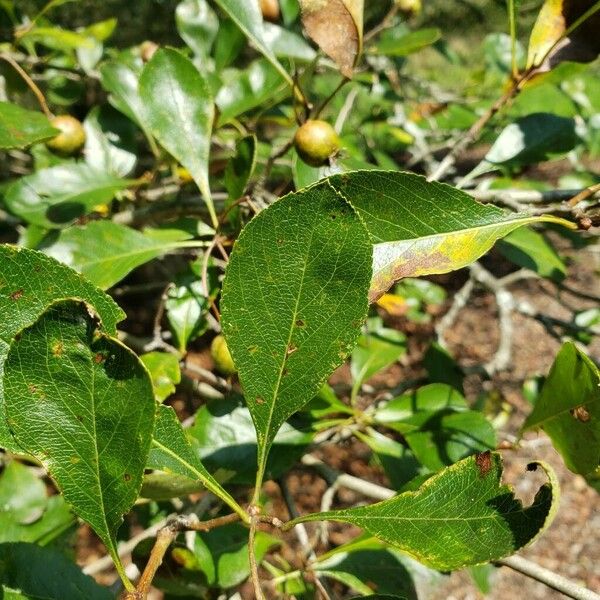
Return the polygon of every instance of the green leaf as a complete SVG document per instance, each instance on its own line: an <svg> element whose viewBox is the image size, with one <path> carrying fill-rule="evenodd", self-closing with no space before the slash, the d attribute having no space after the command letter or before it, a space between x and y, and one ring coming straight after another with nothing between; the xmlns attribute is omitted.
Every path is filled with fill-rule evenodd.
<svg viewBox="0 0 600 600"><path fill-rule="evenodd" d="M211 49L215 41L219 28L219 19L206 0L184 0L178 4L175 13L175 18L178 31L181 37L196 56L206 59L210 54Z"/></svg>
<svg viewBox="0 0 600 600"><path fill-rule="evenodd" d="M2 377L3 367L11 341L21 330L35 323L49 305L58 300L74 297L82 299L92 305L103 320L105 329L109 334L116 335L116 324L125 318L125 314L111 298L88 282L76 272L39 252L33 250L6 245L0 245L0 447L17 452L19 448L6 422Z"/></svg>
<svg viewBox="0 0 600 600"><path fill-rule="evenodd" d="M209 267L207 274L209 290L209 298L205 294L201 273L202 267L200 262L190 264L188 269L177 276L172 287L168 292L165 308L170 326L174 334L176 346L181 353L185 354L189 343L204 333L208 327L206 317L210 308L210 300L217 297L219 289L218 274L215 268Z"/></svg>
<svg viewBox="0 0 600 600"><path fill-rule="evenodd" d="M439 40L442 36L441 30L437 28L425 28L419 30L401 34L400 35L391 30L382 36L375 46L370 49L370 52L386 56L406 56L433 44Z"/></svg>
<svg viewBox="0 0 600 600"><path fill-rule="evenodd" d="M142 68L142 61L122 52L118 57L102 64L100 70L101 82L104 89L110 93L109 99L116 108L140 126L148 138L151 136L144 121L144 104L139 93L139 79Z"/></svg>
<svg viewBox="0 0 600 600"><path fill-rule="evenodd" d="M135 167L137 162L135 139L136 129L132 122L113 109L109 106L93 107L88 114L83 124L86 135L84 154L86 163L99 171L109 173L118 177L125 177L130 174Z"/></svg>
<svg viewBox="0 0 600 600"><path fill-rule="evenodd" d="M162 352L151 352L140 356L140 359L147 369L150 374L155 396L158 402L162 402L175 392L176 386L181 380L181 373L179 363L179 358L173 354Z"/></svg>
<svg viewBox="0 0 600 600"><path fill-rule="evenodd" d="M6 205L9 210L29 223L47 228L59 228L67 226L79 218L91 212L96 206L103 205L111 201L116 193L128 187L133 182L96 169L85 163L70 163L41 170L20 178L8 188L5 198Z"/></svg>
<svg viewBox="0 0 600 600"><path fill-rule="evenodd" d="M93 43L87 36L77 32L64 29L57 27L32 27L25 35L21 36L20 41L24 41L38 43L51 49L59 50L85 48L91 47Z"/></svg>
<svg viewBox="0 0 600 600"><path fill-rule="evenodd" d="M253 174L256 167L257 157L257 140L256 135L252 134L247 136L240 138L236 144L236 153L227 164L224 175L224 184L229 196L228 201L235 201L242 197L249 181Z"/></svg>
<svg viewBox="0 0 600 600"><path fill-rule="evenodd" d="M173 249L199 246L194 242L171 240L163 240L110 221L92 221L86 225L63 230L55 243L43 250L49 255L79 271L90 281L102 289L107 289L122 279L135 268Z"/></svg>
<svg viewBox="0 0 600 600"><path fill-rule="evenodd" d="M523 430L540 428L545 431L571 471L584 475L591 474L600 465L600 372L591 359L571 342L567 342L562 347L556 358L533 410L524 423Z"/></svg>
<svg viewBox="0 0 600 600"><path fill-rule="evenodd" d="M59 552L26 543L0 543L0 596L6 600L112 600L113 596L109 590L97 584L91 577L84 575L78 567Z"/></svg>
<svg viewBox="0 0 600 600"><path fill-rule="evenodd" d="M521 267L529 269L544 277L560 282L566 277L566 265L546 238L541 234L528 227L523 227L514 231L499 243L499 250L507 259Z"/></svg>
<svg viewBox="0 0 600 600"><path fill-rule="evenodd" d="M550 480L540 488L532 505L526 508L515 497L510 487L501 484L502 462L498 453L485 453L474 457L469 457L447 468L430 478L415 492L406 492L391 499L376 504L349 509L306 515L286 524L286 529L299 522L327 520L351 523L432 568L445 571L458 569L470 565L493 561L512 554L532 542L551 522L556 512L559 492L557 479L550 467L540 463ZM527 469L535 469L539 463L532 463Z"/></svg>
<svg viewBox="0 0 600 600"><path fill-rule="evenodd" d="M257 469L257 436L250 413L237 396L212 402L202 407L196 414L195 422L188 433L194 438L194 448L202 461L209 470L232 484L248 485L253 483ZM274 479L284 474L300 459L313 439L314 434L299 429L290 423L285 423L278 432L273 443L273 450L268 459L265 471L267 478Z"/></svg>
<svg viewBox="0 0 600 600"><path fill-rule="evenodd" d="M276 58L274 53L265 39L262 16L258 2L249 2L246 0L215 0L216 4L225 12L246 36L252 44L275 68L288 83L292 88L294 85L293 81L287 71Z"/></svg>
<svg viewBox="0 0 600 600"><path fill-rule="evenodd" d="M236 523L214 529L208 532L201 532L196 534L194 552L210 586L225 589L234 587L244 582L250 574L250 566L248 558L248 528ZM258 531L255 540L255 556L259 565L268 551L281 543L279 539L264 532Z"/></svg>
<svg viewBox="0 0 600 600"><path fill-rule="evenodd" d="M43 464L77 514L90 524L105 544L119 568L115 536L123 515L128 512L137 498L150 445L156 407L150 379L146 370L133 353L117 341L97 329L98 320L90 315L89 307L80 302L66 301L55 304L45 312L35 324L21 332L18 339L12 342L4 367L4 383L7 420L19 445Z"/></svg>
<svg viewBox="0 0 600 600"><path fill-rule="evenodd" d="M263 25L263 35L266 43L271 49L276 56L294 59L301 62L310 62L316 59L317 54L313 48L299 35L287 29L273 23L265 22Z"/></svg>
<svg viewBox="0 0 600 600"><path fill-rule="evenodd" d="M212 129L215 116L214 100L207 81L190 60L174 49L159 49L145 67L139 80L139 93L144 106L144 119L150 131L163 147L189 171L200 190L210 213L213 226L217 228L218 222L215 212L210 189L208 171Z"/></svg>
<svg viewBox="0 0 600 600"><path fill-rule="evenodd" d="M580 141L576 128L575 119L562 117L549 113L534 113L518 119L504 128L485 157L483 161L464 178L462 184L485 173L502 168L514 168L547 160L553 157L560 156L572 150Z"/></svg>
<svg viewBox="0 0 600 600"><path fill-rule="evenodd" d="M41 113L24 109L17 105L6 102L0 102L0 148L4 149L19 148L24 148L32 144L46 140L56 136L60 131L51 126L47 117Z"/></svg>
<svg viewBox="0 0 600 600"><path fill-rule="evenodd" d="M162 404L158 410L152 443L152 448L148 461L148 468L156 469L170 473L177 474L202 483L206 488L225 502L247 522L248 517L245 512L214 478L200 461L196 452L192 447L173 409Z"/></svg>
<svg viewBox="0 0 600 600"><path fill-rule="evenodd" d="M76 523L74 516L61 496L47 497L46 487L43 481L28 468L16 461L12 461L5 468L0 476L0 505L2 509L0 513L0 543L11 542L29 542L45 545Z"/></svg>
<svg viewBox="0 0 600 600"><path fill-rule="evenodd" d="M371 275L371 249L366 230L352 208L330 187L322 186L286 196L263 211L246 227L237 241L230 259L223 288L222 311L222 326L245 392L246 400L258 433L259 453L258 482L264 472L269 449L278 430L285 421L313 397L333 370L340 365L354 345L367 312L367 292Z"/></svg>
<svg viewBox="0 0 600 600"><path fill-rule="evenodd" d="M371 301L376 300L395 282L402 278L444 273L459 269L473 262L489 250L496 241L522 225L545 220L570 225L566 221L550 216L533 217L523 214L507 213L497 207L478 203L465 193L448 185L426 181L423 177L409 173L376 171L359 171L331 177L317 186L330 185L352 204L361 217L371 236L374 246L374 272L369 296Z"/></svg>
<svg viewBox="0 0 600 600"><path fill-rule="evenodd" d="M369 596L375 590L385 594L400 594L405 598L412 600L417 600L417 594L411 573L407 567L408 560L399 552L391 548L378 548L376 543L375 547L336 552L322 560L318 560L313 567L316 573L344 583L356 592Z"/></svg>
<svg viewBox="0 0 600 600"><path fill-rule="evenodd" d="M383 327L378 327L361 336L356 347L352 353L351 370L354 386L358 390L363 383L380 371L394 363L406 353L406 337L403 333L396 330Z"/></svg>
<svg viewBox="0 0 600 600"><path fill-rule="evenodd" d="M218 125L221 125L238 116L255 108L273 104L289 94L288 86L277 70L263 58L255 61L243 70L229 70L223 74L225 81L215 98L219 111Z"/></svg>

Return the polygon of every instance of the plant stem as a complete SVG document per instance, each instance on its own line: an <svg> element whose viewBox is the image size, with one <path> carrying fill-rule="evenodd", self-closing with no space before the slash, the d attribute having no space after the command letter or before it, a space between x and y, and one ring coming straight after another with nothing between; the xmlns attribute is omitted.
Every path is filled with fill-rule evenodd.
<svg viewBox="0 0 600 600"><path fill-rule="evenodd" d="M264 594L263 594L260 582L258 570L258 565L255 552L255 542L257 527L260 520L258 517L256 507L253 507L254 509L250 524L248 549L251 574L251 579L254 590L256 600L265 600Z"/></svg>
<svg viewBox="0 0 600 600"><path fill-rule="evenodd" d="M157 537L146 566L135 590L130 590L124 595L123 600L144 600L147 596L154 578L160 566L169 547L181 531L208 531L240 520L239 514L234 513L206 521L199 521L196 515L187 515L177 517L157 532Z"/></svg>
<svg viewBox="0 0 600 600"><path fill-rule="evenodd" d="M53 115L48 106L45 97L39 88L23 68L18 63L13 57L5 53L1 53L0 58L10 64L21 77L35 95L42 110L48 119L52 119L54 115Z"/></svg>
<svg viewBox="0 0 600 600"><path fill-rule="evenodd" d="M508 567L542 583L549 587L562 593L566 596L575 600L600 600L600 595L571 581L520 556L512 556L507 558L496 561L496 564Z"/></svg>

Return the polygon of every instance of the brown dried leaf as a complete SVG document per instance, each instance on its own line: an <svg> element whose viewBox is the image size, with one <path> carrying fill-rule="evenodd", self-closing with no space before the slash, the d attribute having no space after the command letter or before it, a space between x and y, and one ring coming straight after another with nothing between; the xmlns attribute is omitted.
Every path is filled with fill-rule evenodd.
<svg viewBox="0 0 600 600"><path fill-rule="evenodd" d="M362 48L364 0L300 0L302 11L302 19L306 32L318 45L338 66L344 77L352 78L353 70Z"/></svg>

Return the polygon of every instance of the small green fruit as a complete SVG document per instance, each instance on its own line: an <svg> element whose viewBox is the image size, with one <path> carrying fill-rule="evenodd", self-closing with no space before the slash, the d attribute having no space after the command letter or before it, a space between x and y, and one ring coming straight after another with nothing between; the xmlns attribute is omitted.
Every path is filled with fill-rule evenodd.
<svg viewBox="0 0 600 600"><path fill-rule="evenodd" d="M313 167L319 167L328 164L329 159L339 151L340 147L340 141L338 135L330 124L321 120L307 120L297 131L294 138L294 144L298 154L304 162Z"/></svg>
<svg viewBox="0 0 600 600"><path fill-rule="evenodd" d="M222 335L218 335L213 341L211 345L211 355L217 370L227 376L235 374L237 371L226 343L225 339Z"/></svg>
<svg viewBox="0 0 600 600"><path fill-rule="evenodd" d="M61 133L46 142L47 147L60 154L68 156L72 155L79 151L85 143L86 137L85 131L80 121L74 117L67 115L61 115L53 118L50 122L53 127L60 130Z"/></svg>

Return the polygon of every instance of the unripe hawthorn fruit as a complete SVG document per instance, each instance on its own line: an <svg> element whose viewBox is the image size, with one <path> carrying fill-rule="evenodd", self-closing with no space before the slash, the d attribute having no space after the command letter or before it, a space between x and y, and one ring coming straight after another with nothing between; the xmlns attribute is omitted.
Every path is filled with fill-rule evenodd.
<svg viewBox="0 0 600 600"><path fill-rule="evenodd" d="M325 121L319 120L307 120L297 131L294 138L294 145L298 154L304 162L313 167L319 167L327 164L330 158L336 154L340 148L340 141L338 136L333 127Z"/></svg>
<svg viewBox="0 0 600 600"><path fill-rule="evenodd" d="M69 115L63 115L52 118L50 122L53 127L60 130L59 134L46 142L46 146L52 150L60 154L69 156L74 154L80 150L84 144L86 139L85 131L80 121L74 117Z"/></svg>
<svg viewBox="0 0 600 600"><path fill-rule="evenodd" d="M235 374L237 371L226 343L225 339L222 335L218 335L213 339L210 350L211 352L211 356L215 364L216 369L222 374L227 376Z"/></svg>
<svg viewBox="0 0 600 600"><path fill-rule="evenodd" d="M280 17L280 9L278 0L260 0L260 6L263 17L266 20L274 22L278 21Z"/></svg>

